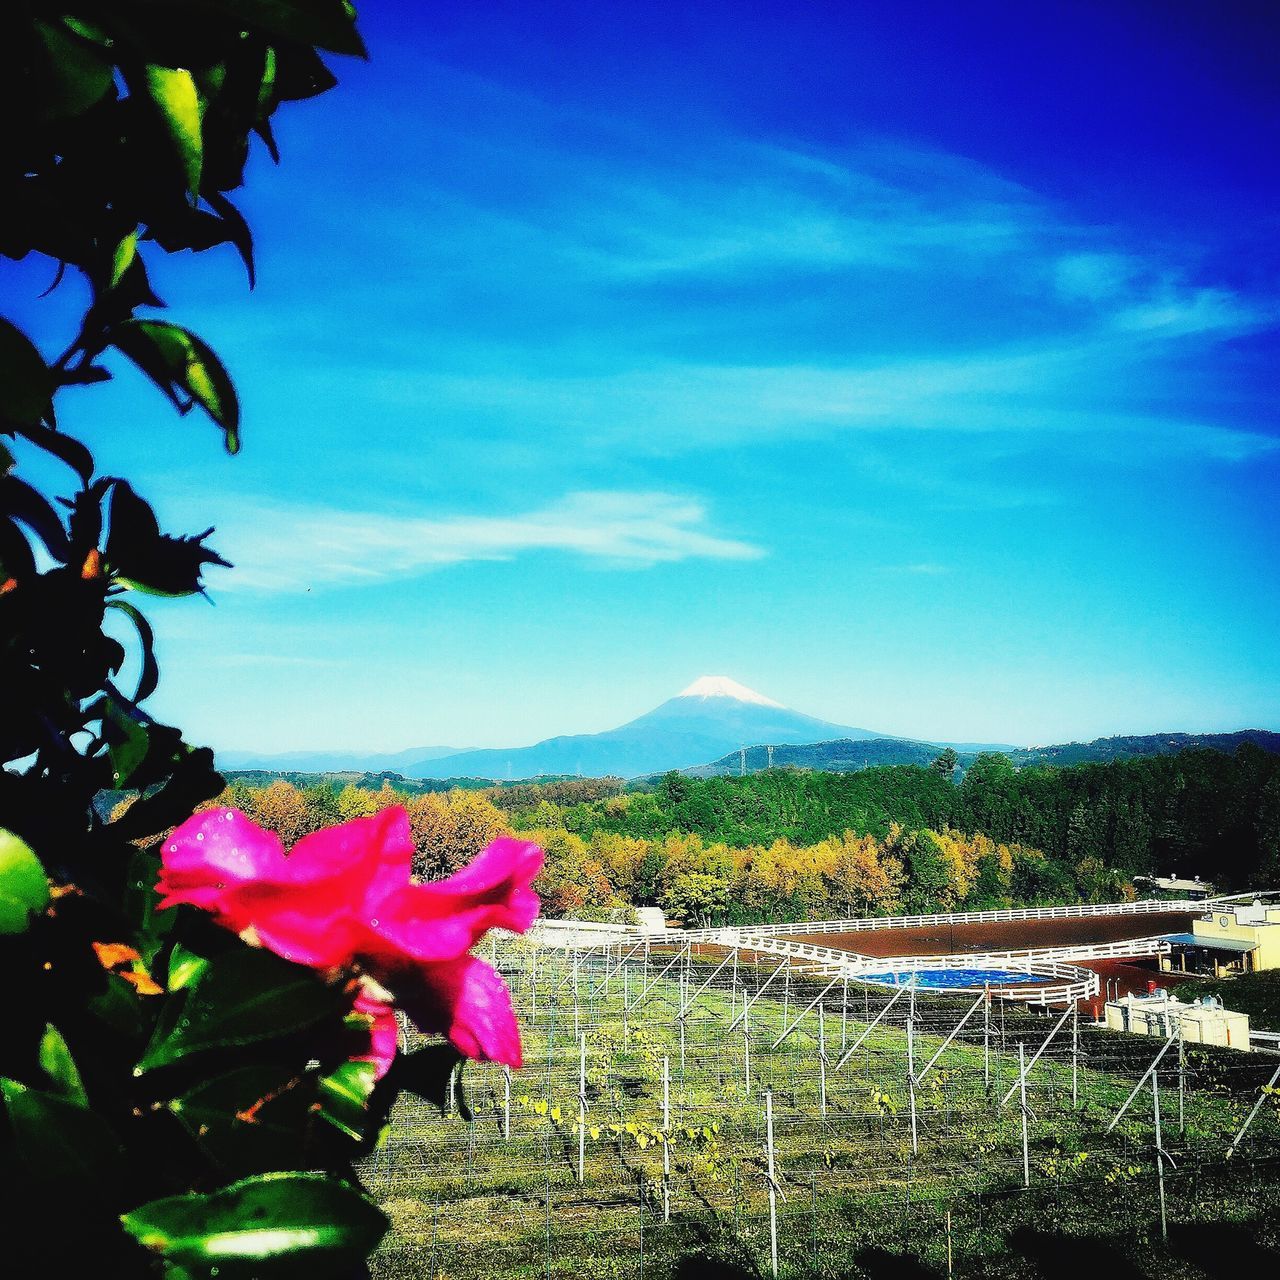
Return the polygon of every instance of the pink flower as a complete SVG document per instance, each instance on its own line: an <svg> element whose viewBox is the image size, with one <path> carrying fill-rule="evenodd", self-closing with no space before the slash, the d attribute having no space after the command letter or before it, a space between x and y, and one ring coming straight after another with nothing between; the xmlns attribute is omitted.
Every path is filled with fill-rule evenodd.
<svg viewBox="0 0 1280 1280"><path fill-rule="evenodd" d="M164 843L158 886L164 908L183 902L210 911L220 923L288 959L318 968L356 968L373 975L424 1032L444 1032L464 1055L520 1065L520 1038L504 983L493 970L467 953L490 927L522 932L536 919L540 901L529 886L543 864L538 846L506 836L495 840L467 866L443 881L418 884L411 879L412 843L406 812L396 807L307 835L287 855L279 839L234 809L218 809L193 816ZM376 1010L364 1009L375 1016L373 1060L382 1060L387 1022Z"/></svg>

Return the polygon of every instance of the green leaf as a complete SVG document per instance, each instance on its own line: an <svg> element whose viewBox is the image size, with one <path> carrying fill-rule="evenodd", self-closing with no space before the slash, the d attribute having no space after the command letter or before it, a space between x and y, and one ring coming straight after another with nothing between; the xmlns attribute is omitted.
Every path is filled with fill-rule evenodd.
<svg viewBox="0 0 1280 1280"><path fill-rule="evenodd" d="M377 1083L377 1073L375 1065L369 1062L347 1061L319 1080L321 1115L342 1132L358 1141L364 1139L370 1115L367 1103Z"/></svg>
<svg viewBox="0 0 1280 1280"><path fill-rule="evenodd" d="M144 1246L170 1263L207 1272L212 1267L264 1278L304 1271L309 1280L346 1275L372 1251L388 1227L387 1218L373 1202L349 1185L321 1174L275 1173L247 1179L209 1195L192 1194L153 1201L121 1217L124 1228Z"/></svg>
<svg viewBox="0 0 1280 1280"><path fill-rule="evenodd" d="M345 1010L341 989L327 986L315 973L264 951L246 946L215 958L186 991L169 997L169 1001L186 1000L176 1021L163 1017L136 1070L139 1074L206 1050L272 1040L304 1029L331 1015L337 1016Z"/></svg>
<svg viewBox="0 0 1280 1280"><path fill-rule="evenodd" d="M38 1058L41 1068L57 1088L58 1093L70 1101L86 1108L89 1104L81 1077L64 1038L52 1024L48 1024L40 1042Z"/></svg>
<svg viewBox="0 0 1280 1280"><path fill-rule="evenodd" d="M7 320L0 319L0 425L8 424L24 427L36 427L52 415L52 395L54 388L54 379L39 351L21 330Z"/></svg>
<svg viewBox="0 0 1280 1280"><path fill-rule="evenodd" d="M189 950L180 943L175 943L169 958L167 985L169 991L174 992L189 988L205 971L209 965L209 960Z"/></svg>
<svg viewBox="0 0 1280 1280"><path fill-rule="evenodd" d="M108 697L103 700L103 729L109 743L108 752L112 768L114 787L121 789L128 788L134 775L146 758L150 747L150 739L146 726L116 699Z"/></svg>
<svg viewBox="0 0 1280 1280"><path fill-rule="evenodd" d="M197 336L175 324L153 320L129 319L112 330L111 342L143 370L183 413L197 402L224 431L226 448L232 455L239 450L239 403L230 377L213 351Z"/></svg>
<svg viewBox="0 0 1280 1280"><path fill-rule="evenodd" d="M43 866L29 845L14 833L0 827L0 935L22 933L27 929L31 916L43 911L49 900L49 888Z"/></svg>
<svg viewBox="0 0 1280 1280"><path fill-rule="evenodd" d="M344 0L205 0L206 5L234 17L259 30L284 37L297 43L314 45L334 52L364 56L367 51L355 27L355 7Z"/></svg>
<svg viewBox="0 0 1280 1280"><path fill-rule="evenodd" d="M112 89L114 72L111 60L90 43L72 34L69 23L63 26L37 21L36 27L47 54L49 71L41 86L44 91L42 114L46 119L59 119L79 114L102 99Z"/></svg>
<svg viewBox="0 0 1280 1280"><path fill-rule="evenodd" d="M114 1193L122 1155L120 1145L104 1119L95 1112L51 1093L31 1089L15 1080L0 1077L0 1094L4 1101L16 1151L25 1176L37 1184L57 1187L60 1194L94 1195Z"/></svg>
<svg viewBox="0 0 1280 1280"><path fill-rule="evenodd" d="M144 72L144 82L147 94L158 109L183 169L188 190L193 196L199 192L202 164L202 145L199 95L194 79L188 70L148 64Z"/></svg>
<svg viewBox="0 0 1280 1280"><path fill-rule="evenodd" d="M130 233L123 238L117 246L113 254L111 274L109 280L109 287L114 288L119 284L137 256L138 229L135 227Z"/></svg>
<svg viewBox="0 0 1280 1280"><path fill-rule="evenodd" d="M167 1105L210 1158L232 1174L294 1168L304 1161L309 1111L315 1097L314 1076L299 1075L293 1067L276 1064L247 1066L208 1080Z"/></svg>

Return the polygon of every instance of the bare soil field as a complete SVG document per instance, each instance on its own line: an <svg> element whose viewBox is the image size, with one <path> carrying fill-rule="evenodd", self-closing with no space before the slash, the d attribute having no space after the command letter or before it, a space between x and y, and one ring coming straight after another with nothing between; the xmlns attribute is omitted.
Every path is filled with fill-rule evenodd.
<svg viewBox="0 0 1280 1280"><path fill-rule="evenodd" d="M1173 911L1165 913L971 923L909 928L870 929L843 933L803 933L803 925L797 925L797 933L785 935L790 940L873 956L946 955L1112 942L1190 930L1197 913Z"/></svg>

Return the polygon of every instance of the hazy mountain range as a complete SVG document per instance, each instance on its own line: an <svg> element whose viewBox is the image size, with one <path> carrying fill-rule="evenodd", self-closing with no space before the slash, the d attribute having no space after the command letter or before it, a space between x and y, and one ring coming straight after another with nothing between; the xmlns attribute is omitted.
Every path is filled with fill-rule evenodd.
<svg viewBox="0 0 1280 1280"><path fill-rule="evenodd" d="M841 740L796 745L756 746L729 753L716 760L681 772L701 778L753 773L769 767L787 767L836 772L851 771L872 766L905 764L928 765L939 755L939 745L901 739ZM1246 741L1272 754L1280 754L1280 734L1263 730L1244 730L1229 733L1207 734L1174 733L1101 738L1085 743L1073 743L1027 748L998 748L1018 766L1081 764L1176 753L1193 747L1210 748L1230 754ZM962 772L973 762L978 750L955 743L958 770Z"/></svg>
<svg viewBox="0 0 1280 1280"><path fill-rule="evenodd" d="M704 676L649 712L617 728L599 733L552 737L526 747L462 750L443 747L425 747L388 754L359 754L334 751L264 755L243 751L220 752L219 762L225 769L322 772L355 771L374 773L390 771L409 777L518 779L547 775L617 776L630 777L698 766L737 750L759 744L810 744L837 740L854 741L907 742L882 732L834 723L789 709L725 676ZM957 750L1009 749L996 744L926 744L930 759L940 746L954 745Z"/></svg>

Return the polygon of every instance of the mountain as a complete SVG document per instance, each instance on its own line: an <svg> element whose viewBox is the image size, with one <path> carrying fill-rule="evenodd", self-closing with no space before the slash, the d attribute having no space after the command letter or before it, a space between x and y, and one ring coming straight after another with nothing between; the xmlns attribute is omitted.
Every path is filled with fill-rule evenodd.
<svg viewBox="0 0 1280 1280"><path fill-rule="evenodd" d="M680 771L692 777L707 778L758 772L771 766L844 773L874 766L906 764L929 765L943 746L951 745L957 752L957 765L961 773L971 765L979 751L1000 751L1019 767L1072 765L1171 754L1190 749L1214 749L1230 755L1247 742L1269 753L1280 754L1280 734L1263 730L1242 730L1237 732L1213 734L1172 733L1104 738L1086 742L1024 748L992 747L973 744L933 744L902 739L837 740L796 745L777 745L770 753L765 746L755 746L742 753L735 751L702 765Z"/></svg>
<svg viewBox="0 0 1280 1280"><path fill-rule="evenodd" d="M276 773L294 772L315 773L343 772L366 773L394 772L404 774L409 763L417 767L426 762L454 755L466 749L446 746L423 746L392 753L363 754L335 751L299 751L274 754L232 750L217 752L218 766L225 770L266 771Z"/></svg>
<svg viewBox="0 0 1280 1280"><path fill-rule="evenodd" d="M400 770L407 776L523 778L546 774L615 775L629 777L688 767L758 743L803 743L836 738L864 740L885 737L868 730L838 725L790 709L724 676L705 676L649 712L617 728L596 734L554 737L524 748L478 750L409 762Z"/></svg>

